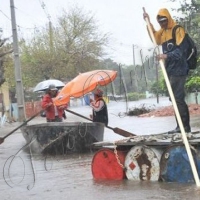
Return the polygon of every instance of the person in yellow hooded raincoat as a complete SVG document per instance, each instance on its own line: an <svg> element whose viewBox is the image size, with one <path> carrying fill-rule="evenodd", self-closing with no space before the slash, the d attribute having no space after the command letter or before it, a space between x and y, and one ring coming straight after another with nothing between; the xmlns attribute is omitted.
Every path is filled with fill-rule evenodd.
<svg viewBox="0 0 200 200"><path fill-rule="evenodd" d="M162 49L163 53L157 56L158 59L163 59L165 63L166 72L167 72L172 89L177 105L181 118L185 131L186 132L191 132L189 110L187 105L185 101L185 94L184 87L189 70L186 58L187 58L186 54L187 46L188 44L183 40L185 36L185 31L183 27L177 27L175 34L176 41L172 37L172 33L173 29L176 25L176 22L172 18L168 10L164 8L159 10L156 18L161 28L157 32L154 28L150 21L149 15L145 11L143 15L144 19L148 18L151 25L152 29L157 45L162 45ZM177 125L174 130L167 132L170 134L181 132L180 131L179 125L176 118Z"/></svg>

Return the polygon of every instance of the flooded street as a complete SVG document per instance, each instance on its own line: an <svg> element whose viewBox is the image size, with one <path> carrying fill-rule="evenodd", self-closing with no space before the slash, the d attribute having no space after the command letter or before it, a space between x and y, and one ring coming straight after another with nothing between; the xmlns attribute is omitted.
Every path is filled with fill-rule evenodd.
<svg viewBox="0 0 200 200"><path fill-rule="evenodd" d="M0 186L1 200L7 200L11 199L17 200L21 199L36 200L40 199L45 200L57 199L62 200L66 199L75 200L81 199L86 200L118 199L151 200L187 200L191 199L196 200L200 200L200 190L195 183L186 184L143 181L119 180L121 181L97 181L92 178L91 165L94 152L86 154L51 156L45 157L41 155L31 155L28 148L23 149L26 143L19 129L4 141L0 146ZM132 102L127 105L123 102L111 102L108 104L109 118L109 126L114 128L117 127L133 133L137 135L162 133L175 128L176 125L174 117L163 117L159 118L151 117L150 118L130 117L123 115L127 108L143 103L154 104L157 106L170 105L167 98L160 99L160 105L156 104L156 99L150 99L137 102ZM104 141L114 141L124 138L106 127L104 137ZM70 109L84 116L88 117L91 112L91 108L86 105L81 107L71 107ZM192 116L191 125L193 130L199 129L200 125L200 116ZM8 133L16 127L6 124L4 128L0 128L0 136ZM83 119L67 112L67 121L86 121ZM29 122L31 124L45 122L45 118L38 117Z"/></svg>

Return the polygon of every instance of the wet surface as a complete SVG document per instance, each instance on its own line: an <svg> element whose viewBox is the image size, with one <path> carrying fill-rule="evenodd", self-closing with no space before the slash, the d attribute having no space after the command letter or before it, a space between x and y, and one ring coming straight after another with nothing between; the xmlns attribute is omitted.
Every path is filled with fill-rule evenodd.
<svg viewBox="0 0 200 200"><path fill-rule="evenodd" d="M159 181L134 181L130 180L110 181L97 181L92 178L91 165L94 152L86 154L51 156L46 157L37 155L31 155L28 148L21 150L26 143L20 131L18 130L4 141L0 146L0 191L2 200L17 199L28 199L33 200L44 199L42 200L57 199L61 200L68 199L74 200L81 199L87 200L102 199L129 199L142 200L146 199L159 200L165 199L174 200L187 200L191 199L195 200L199 200L200 194L200 189L193 183L188 184L157 182ZM109 114L109 126L124 129L138 135L162 133L175 128L175 121L174 117L150 118L130 117L119 115L119 112L126 112L126 106L124 102L117 103L111 102L108 104ZM122 136L118 135L109 129L105 129L104 140L113 141L123 138ZM88 117L91 112L91 108L87 107L71 107L72 110ZM192 116L192 130L198 129L199 125L199 116ZM68 121L85 120L67 113ZM13 129L12 125L6 125L6 127L1 129L1 135ZM40 117L31 121L30 124L45 122L45 119ZM163 99L163 104L168 104L167 100Z"/></svg>

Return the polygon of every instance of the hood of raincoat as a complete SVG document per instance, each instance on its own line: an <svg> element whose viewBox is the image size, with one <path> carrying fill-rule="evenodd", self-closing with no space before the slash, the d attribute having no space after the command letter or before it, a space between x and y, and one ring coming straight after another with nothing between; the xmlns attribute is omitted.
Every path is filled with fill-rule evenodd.
<svg viewBox="0 0 200 200"><path fill-rule="evenodd" d="M168 76L184 76L188 74L188 67L185 54L185 49L188 49L184 41L183 43L183 40L185 36L185 32L184 28L179 28L176 32L176 45L174 42L172 35L173 28L176 26L176 23L172 18L169 12L166 8L163 8L158 11L158 13L156 17L158 22L164 20L166 17L168 21L167 26L165 29L161 27L161 29L157 31L153 28L155 39L158 45L162 45L163 53L167 54L167 58L165 61L166 70L168 74Z"/></svg>
<svg viewBox="0 0 200 200"><path fill-rule="evenodd" d="M166 17L168 20L168 27L166 28L170 29L176 25L175 21L173 20L169 12L166 8L161 8L163 9L160 9L157 15L157 22L159 18L162 17Z"/></svg>

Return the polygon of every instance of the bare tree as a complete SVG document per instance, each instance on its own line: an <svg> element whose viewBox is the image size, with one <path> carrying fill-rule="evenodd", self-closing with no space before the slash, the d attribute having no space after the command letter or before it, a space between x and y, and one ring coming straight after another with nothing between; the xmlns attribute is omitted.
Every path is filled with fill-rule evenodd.
<svg viewBox="0 0 200 200"><path fill-rule="evenodd" d="M46 77L57 78L65 81L68 79L75 77L78 73L86 71L97 68L100 60L105 54L104 49L108 42L108 38L107 34L102 34L98 27L94 17L89 13L84 13L83 9L82 9L76 7L67 11L63 10L63 12L59 18L56 25L49 24L44 28L42 30L38 31L34 38L28 43L24 42L21 46L22 51L21 55L22 67L23 73L26 79L26 81L23 80L24 85L29 84L35 85L36 82L40 81Z"/></svg>
<svg viewBox="0 0 200 200"><path fill-rule="evenodd" d="M4 71L5 73L4 66L4 61L5 55L9 54L13 52L13 49L10 49L8 50L3 46L5 43L9 38L6 38L2 40L0 38L0 86L5 82Z"/></svg>

